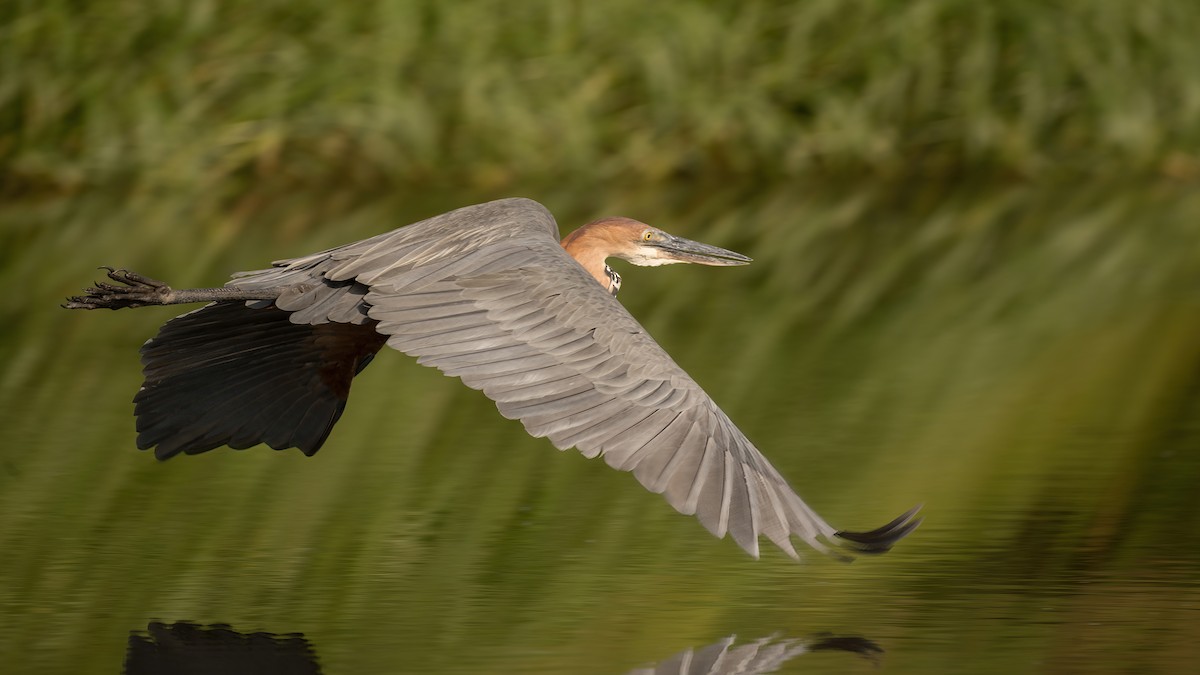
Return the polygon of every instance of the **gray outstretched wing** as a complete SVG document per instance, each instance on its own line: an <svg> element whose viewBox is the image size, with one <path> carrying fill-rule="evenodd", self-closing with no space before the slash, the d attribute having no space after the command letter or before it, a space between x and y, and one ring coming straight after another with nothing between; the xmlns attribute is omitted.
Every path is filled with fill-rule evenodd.
<svg viewBox="0 0 1200 675"><path fill-rule="evenodd" d="M605 292L558 244L557 225L543 206L527 199L507 199L453 211L373 238L306 257L277 262L272 269L247 273L229 283L238 287L284 289L274 303L297 323L347 322L374 325L391 346L491 397L504 417L520 420L531 435L549 438L559 450L574 447L587 457L602 456L612 467L632 473L646 488L663 495L680 513L693 514L718 538L728 534L755 558L761 533L794 558L791 534L827 553L826 543L836 543L860 552L883 552L917 525L910 512L885 527L866 533L838 532L807 506L767 460L691 378L668 355L614 297Z"/></svg>

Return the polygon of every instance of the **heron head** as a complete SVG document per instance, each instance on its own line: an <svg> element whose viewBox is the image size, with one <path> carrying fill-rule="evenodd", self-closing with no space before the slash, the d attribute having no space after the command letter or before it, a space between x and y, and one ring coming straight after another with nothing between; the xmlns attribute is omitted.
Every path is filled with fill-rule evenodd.
<svg viewBox="0 0 1200 675"><path fill-rule="evenodd" d="M627 218L611 217L591 222L576 230L562 240L561 245L600 285L614 295L620 289L620 276L605 263L606 259L612 257L620 258L640 266L655 266L677 263L694 263L715 266L727 266L742 265L751 262L751 258L732 251L675 236L641 222Z"/></svg>
<svg viewBox="0 0 1200 675"><path fill-rule="evenodd" d="M606 218L586 225L608 245L607 256L620 258L638 266L655 266L679 263L691 263L715 266L731 266L748 264L752 259L736 252L676 236L641 222L627 218Z"/></svg>

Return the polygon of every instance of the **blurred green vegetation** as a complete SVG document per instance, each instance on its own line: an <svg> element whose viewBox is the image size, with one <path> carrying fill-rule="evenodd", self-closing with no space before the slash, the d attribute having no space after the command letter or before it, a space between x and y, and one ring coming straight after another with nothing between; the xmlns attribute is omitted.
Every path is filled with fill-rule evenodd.
<svg viewBox="0 0 1200 675"><path fill-rule="evenodd" d="M1048 172L1129 173L1196 178L1200 167L1200 3L1171 0L1099 0L975 2L959 0L813 0L801 2L613 2L381 0L347 3L300 0L223 1L219 0L13 0L0 6L0 179L9 193L117 183L227 195L264 182L377 189L440 182L499 189L519 181L653 181L696 176L754 179L820 174L951 175L967 170L1040 177Z"/></svg>

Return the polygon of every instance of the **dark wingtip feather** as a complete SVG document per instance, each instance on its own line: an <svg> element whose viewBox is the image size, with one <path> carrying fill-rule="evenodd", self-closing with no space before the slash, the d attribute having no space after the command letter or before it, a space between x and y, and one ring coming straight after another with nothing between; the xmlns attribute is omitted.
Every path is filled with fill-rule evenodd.
<svg viewBox="0 0 1200 675"><path fill-rule="evenodd" d="M239 450L263 443L277 450L297 447L310 457L325 443L344 409L353 377L385 343L372 324L295 324L287 312L272 306L255 310L240 302L215 303L171 320L141 350L146 380L134 399L139 449L152 449L160 462L181 454L194 455L227 445Z"/></svg>
<svg viewBox="0 0 1200 675"><path fill-rule="evenodd" d="M882 527L865 532L838 531L835 536L842 540L843 544L859 553L870 554L882 553L887 551L897 542L909 534L920 525L923 519L915 517L922 505L918 505Z"/></svg>

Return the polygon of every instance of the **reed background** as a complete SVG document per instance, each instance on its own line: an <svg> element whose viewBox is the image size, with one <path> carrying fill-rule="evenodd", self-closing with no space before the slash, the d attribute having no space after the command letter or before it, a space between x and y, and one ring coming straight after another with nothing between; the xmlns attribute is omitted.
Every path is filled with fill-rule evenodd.
<svg viewBox="0 0 1200 675"><path fill-rule="evenodd" d="M0 172L7 194L41 190L63 192L98 184L240 193L272 181L322 187L387 189L399 183L501 188L529 180L652 183L676 179L762 180L814 176L957 176L964 172L1028 178L1059 172L1131 174L1195 179L1200 171L1200 4L1172 0L964 1L817 0L806 2L531 2L402 0L369 2L166 0L162 2L17 0L0 7Z"/></svg>

